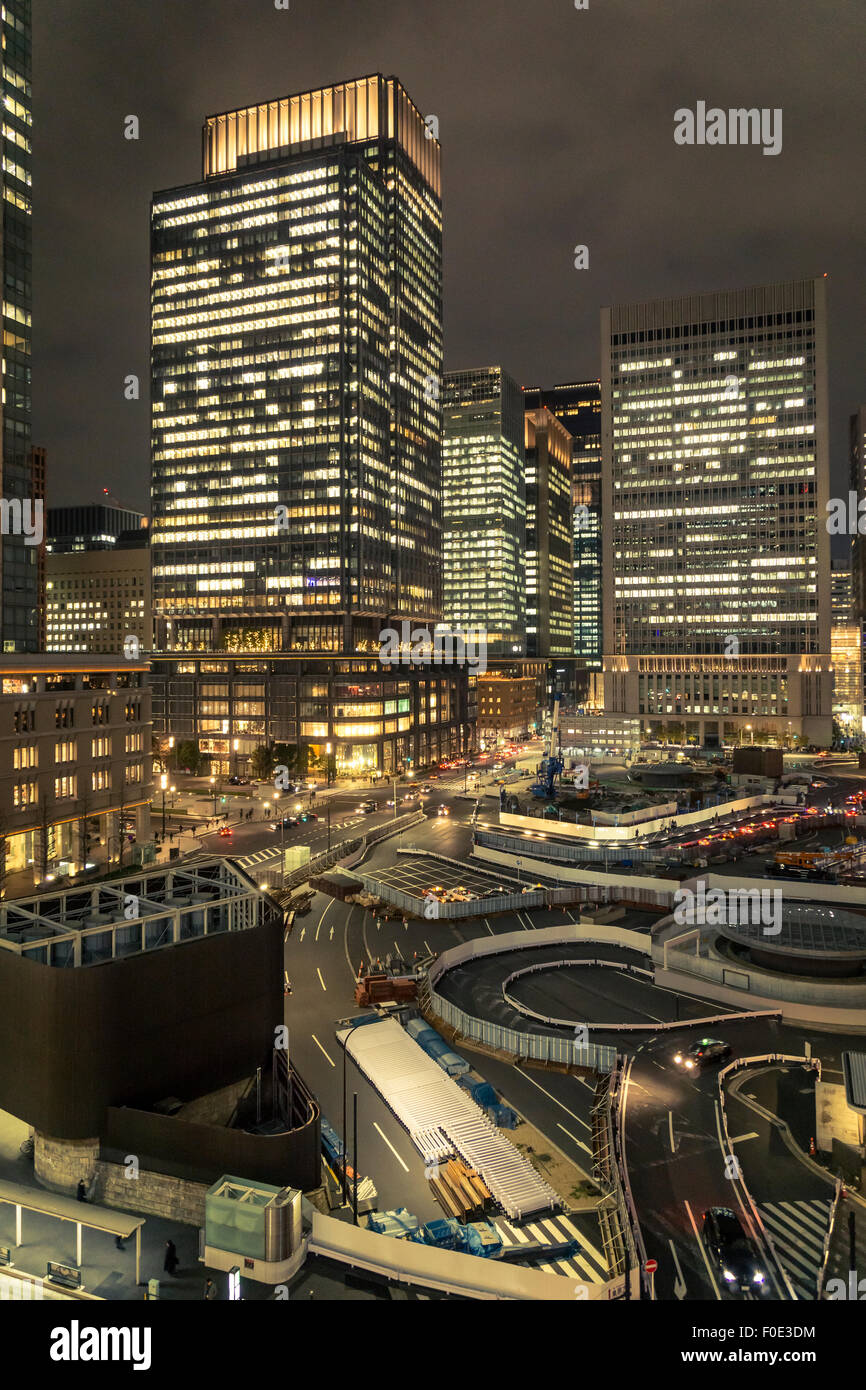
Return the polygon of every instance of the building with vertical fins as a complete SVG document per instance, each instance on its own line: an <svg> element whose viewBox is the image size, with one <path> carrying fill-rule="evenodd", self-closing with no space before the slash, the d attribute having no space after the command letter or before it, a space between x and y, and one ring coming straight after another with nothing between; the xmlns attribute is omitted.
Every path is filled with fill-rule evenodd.
<svg viewBox="0 0 866 1390"><path fill-rule="evenodd" d="M179 737L195 737L220 771L237 748L240 767L256 745L273 739L303 746L347 771L390 770L450 753L465 735L468 716L466 673L421 666L385 667L378 661L382 627L431 626L441 619L441 516L442 228L439 145L397 79L376 74L210 117L204 123L202 180L155 195L152 210L152 561L156 623L154 720Z"/></svg>
<svg viewBox="0 0 866 1390"><path fill-rule="evenodd" d="M3 528L0 537L0 564L2 568L2 599L0 603L0 644L6 653L39 651L40 555L45 556L41 544L35 541L36 502L43 507L42 476L45 457L31 448L32 174L31 0L3 0L2 19L3 160L2 175L3 350L2 355L2 467Z"/></svg>
<svg viewBox="0 0 866 1390"><path fill-rule="evenodd" d="M863 660L862 675L865 702L866 698L866 406L861 406L849 418L849 490L854 493L858 530L851 538L853 616L860 629ZM866 717L866 702L862 712Z"/></svg>
<svg viewBox="0 0 866 1390"><path fill-rule="evenodd" d="M751 737L755 743L794 740L826 745L831 740L830 561L827 510L829 482L825 279L809 279L748 289L691 295L601 310L604 489L604 687L606 712L641 718L643 736L718 746Z"/></svg>
<svg viewBox="0 0 866 1390"><path fill-rule="evenodd" d="M524 655L526 647L525 620L525 541L526 509L523 450L523 393L517 382L499 366L447 373L443 380L443 562L444 616L447 627L457 632L470 628L486 630L489 657Z"/></svg>
<svg viewBox="0 0 866 1390"><path fill-rule="evenodd" d="M573 580L571 476L571 435L546 406L525 411L526 502L527 654L533 657L571 657L573 648Z"/></svg>

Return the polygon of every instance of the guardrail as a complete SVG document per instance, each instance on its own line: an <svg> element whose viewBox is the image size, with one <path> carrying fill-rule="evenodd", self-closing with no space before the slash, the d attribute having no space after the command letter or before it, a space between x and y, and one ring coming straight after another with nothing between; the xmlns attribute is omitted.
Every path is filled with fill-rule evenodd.
<svg viewBox="0 0 866 1390"><path fill-rule="evenodd" d="M733 1152L727 1121L723 1079L734 1071L758 1063L788 1063L805 1064L818 1072L820 1080L821 1067L820 1058L779 1054L763 1054L745 1058L737 1058L719 1071L718 1078L720 1126L723 1135L726 1165L729 1159L735 1166L735 1173L731 1180L739 1183L746 1198L756 1227L792 1301L798 1301L789 1276L776 1250L774 1242L761 1217L760 1213L742 1174L741 1167Z"/></svg>
<svg viewBox="0 0 866 1390"><path fill-rule="evenodd" d="M822 1299L826 1276L831 1243L841 1203L842 1191L842 1182L837 1177L833 1202L831 1207L830 1218L824 1240L822 1260L817 1282L816 1302Z"/></svg>
<svg viewBox="0 0 866 1390"><path fill-rule="evenodd" d="M617 1063L612 1081L611 1105L616 1107L616 1136L614 1150L616 1161L615 1171L618 1181L617 1199L622 1211L623 1225L628 1252L639 1268L639 1278L646 1288L647 1277L643 1271L648 1258L632 1194L625 1153L625 1104L619 1105L620 1091L627 1098L629 1080L634 1058L630 1057L626 1063L624 1085L621 1085L622 1074ZM654 1298L654 1280L649 1279L650 1294Z"/></svg>
<svg viewBox="0 0 866 1390"><path fill-rule="evenodd" d="M514 999L508 992L508 985L521 976L555 968L590 966L623 970L628 973L653 979L653 972L627 963L584 958L535 964L513 972L502 983L502 998L518 1013L553 1026L568 1028L577 1027L579 1020L566 1020L543 1015ZM763 1010L734 1013L728 1013L684 1020L663 1021L653 1020L638 1024L619 1023L584 1023L588 1030L600 1032L668 1032L680 1029L692 1029L705 1025L765 1017L780 1017L780 1010Z"/></svg>
<svg viewBox="0 0 866 1390"><path fill-rule="evenodd" d="M573 1039L555 1035L526 1033L471 1016L429 987L426 996L422 998L422 1013L427 1008L431 1014L455 1030L455 1034L470 1041L477 1042L494 1051L508 1053L518 1061L533 1060L583 1068L599 1072L609 1072L615 1064L616 1052L612 1046L593 1044L579 1046Z"/></svg>

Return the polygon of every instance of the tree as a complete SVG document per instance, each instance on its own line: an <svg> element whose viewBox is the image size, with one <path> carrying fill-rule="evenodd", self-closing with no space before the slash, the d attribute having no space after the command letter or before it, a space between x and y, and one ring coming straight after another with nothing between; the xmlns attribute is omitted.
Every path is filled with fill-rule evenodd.
<svg viewBox="0 0 866 1390"><path fill-rule="evenodd" d="M254 777L264 780L270 778L274 770L277 761L272 748L264 744L256 747L251 754L250 763Z"/></svg>
<svg viewBox="0 0 866 1390"><path fill-rule="evenodd" d="M196 775L201 771L204 760L196 742L192 740L185 740L177 747L177 764L179 768L189 768L190 772Z"/></svg>

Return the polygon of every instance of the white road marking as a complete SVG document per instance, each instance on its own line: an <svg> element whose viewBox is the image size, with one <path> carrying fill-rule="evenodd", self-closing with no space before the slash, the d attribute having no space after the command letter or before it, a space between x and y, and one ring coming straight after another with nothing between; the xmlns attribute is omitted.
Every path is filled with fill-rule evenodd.
<svg viewBox="0 0 866 1390"><path fill-rule="evenodd" d="M312 1039L328 1061L331 1066L335 1068L335 1063L326 1051L316 1036L317 1035L311 1034Z"/></svg>
<svg viewBox="0 0 866 1390"><path fill-rule="evenodd" d="M559 1128L571 1138L576 1145L587 1153L592 1155L592 1149L576 1137L562 1125L557 1122L557 1127Z"/></svg>
<svg viewBox="0 0 866 1390"><path fill-rule="evenodd" d="M580 1117L566 1106L525 1072L521 1070L521 1075L528 1081L550 1098L556 1104L576 1120L580 1121Z"/></svg>
<svg viewBox="0 0 866 1390"><path fill-rule="evenodd" d="M756 1131L733 1137L730 1140L732 1145L759 1137Z"/></svg>
<svg viewBox="0 0 866 1390"><path fill-rule="evenodd" d="M384 1133L378 1123L374 1121L374 1127L397 1159L405 1171L409 1171L408 1167L390 1141Z"/></svg>
<svg viewBox="0 0 866 1390"><path fill-rule="evenodd" d="M684 1298L687 1288L673 1240L669 1238L669 1244L677 1273L677 1277L675 1283L675 1292L678 1298ZM682 1289L681 1293L677 1290Z"/></svg>
<svg viewBox="0 0 866 1390"><path fill-rule="evenodd" d="M305 926L301 931L299 939L300 942L303 942L305 934L306 928Z"/></svg>
<svg viewBox="0 0 866 1390"><path fill-rule="evenodd" d="M321 973L321 971L317 966L317 972L323 991L326 991L326 986Z"/></svg>
<svg viewBox="0 0 866 1390"><path fill-rule="evenodd" d="M669 1119L669 1132L671 1152L675 1154L676 1150L674 1137L672 1112L670 1109L668 1113Z"/></svg>
<svg viewBox="0 0 866 1390"><path fill-rule="evenodd" d="M684 1205L690 1221L695 1237L698 1246L717 1300L721 1302L721 1294L718 1287L711 1267L708 1260L704 1244L700 1237L695 1220L688 1201L684 1201Z"/></svg>
<svg viewBox="0 0 866 1390"><path fill-rule="evenodd" d="M495 934L490 926L488 919L483 919L484 923L488 930L491 935Z"/></svg>

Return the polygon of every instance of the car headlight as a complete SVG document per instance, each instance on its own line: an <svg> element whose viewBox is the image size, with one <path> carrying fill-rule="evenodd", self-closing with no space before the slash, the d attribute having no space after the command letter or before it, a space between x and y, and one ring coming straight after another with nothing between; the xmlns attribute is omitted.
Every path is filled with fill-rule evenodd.
<svg viewBox="0 0 866 1390"><path fill-rule="evenodd" d="M677 1064L682 1064L683 1059L681 1054L676 1054L673 1061Z"/></svg>
<svg viewBox="0 0 866 1390"><path fill-rule="evenodd" d="M687 1069L693 1069L695 1065L694 1061L691 1059L686 1059L685 1065Z"/></svg>
<svg viewBox="0 0 866 1390"><path fill-rule="evenodd" d="M763 1284L765 1281L765 1277L763 1271L757 1270L753 1277L753 1282L757 1284Z"/></svg>
<svg viewBox="0 0 866 1390"><path fill-rule="evenodd" d="M736 1282L736 1276L730 1271L726 1269L723 1269L722 1273L724 1281L731 1283Z"/></svg>

